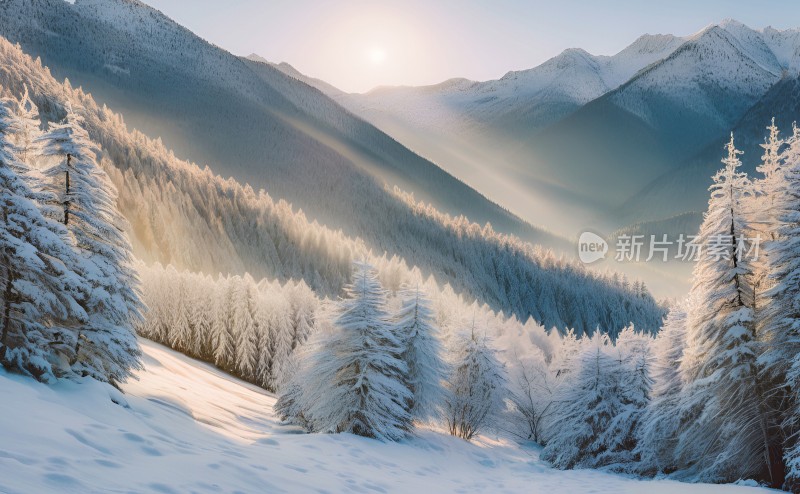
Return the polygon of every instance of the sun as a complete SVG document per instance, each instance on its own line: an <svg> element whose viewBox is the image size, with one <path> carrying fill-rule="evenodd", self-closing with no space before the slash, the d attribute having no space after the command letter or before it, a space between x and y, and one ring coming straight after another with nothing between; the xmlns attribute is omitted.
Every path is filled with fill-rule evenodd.
<svg viewBox="0 0 800 494"><path fill-rule="evenodd" d="M379 65L383 63L386 59L387 55L386 51L380 47L373 47L367 53L369 61L374 65Z"/></svg>

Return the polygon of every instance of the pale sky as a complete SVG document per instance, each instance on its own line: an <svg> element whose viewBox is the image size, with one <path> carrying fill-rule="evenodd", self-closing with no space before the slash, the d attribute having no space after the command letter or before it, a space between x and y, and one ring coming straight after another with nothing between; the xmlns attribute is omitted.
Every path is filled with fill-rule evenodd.
<svg viewBox="0 0 800 494"><path fill-rule="evenodd" d="M645 33L690 34L726 18L734 18L754 28L770 25L777 28L800 27L800 3L795 0L699 0L653 1L645 0L591 1L563 0L553 1L525 0L267 0L143 0L199 35L237 55L256 53L273 62L288 62L305 74L322 79L346 91L363 92L379 85L415 85L434 84L453 77L464 77L476 80L497 79L508 71L530 68L571 47L581 47L594 54L614 54Z"/></svg>

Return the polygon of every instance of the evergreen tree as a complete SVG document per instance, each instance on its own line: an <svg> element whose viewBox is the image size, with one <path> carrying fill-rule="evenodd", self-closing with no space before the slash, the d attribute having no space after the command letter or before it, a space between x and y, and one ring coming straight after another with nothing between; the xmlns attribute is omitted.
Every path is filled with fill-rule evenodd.
<svg viewBox="0 0 800 494"><path fill-rule="evenodd" d="M248 274L243 278L235 277L233 281L232 309L233 333L235 340L235 367L238 374L248 380L252 380L255 375L255 371L258 358L257 351L258 336L253 318L253 307L255 292L254 282Z"/></svg>
<svg viewBox="0 0 800 494"><path fill-rule="evenodd" d="M765 302L760 322L759 333L764 349L759 361L763 377L771 392L767 397L770 408L783 417L782 432L786 439L787 487L797 489L800 484L800 448L796 437L800 430L800 365L800 266L798 240L800 233L800 130L795 126L793 135L788 141L788 147L781 156L784 163L781 169L782 185L773 187L771 196L774 206L776 235L766 243L766 269L771 287L765 292Z"/></svg>
<svg viewBox="0 0 800 494"><path fill-rule="evenodd" d="M50 125L50 129L36 140L41 149L41 156L45 163L46 190L54 195L58 204L63 207L63 215L57 217L74 237L81 257L80 273L88 285L88 297L81 301L90 319L79 332L72 364L77 372L114 383L127 379L133 369L140 367L140 352L134 334L133 327L141 317L142 306L137 275L132 265L132 248L123 229L125 221L116 208L116 190L105 173L97 164L95 158L98 151L81 125L82 119L69 108L64 122Z"/></svg>
<svg viewBox="0 0 800 494"><path fill-rule="evenodd" d="M775 458L771 420L764 405L762 384L759 380L756 362L759 350L753 317L753 291L749 283L752 273L750 259L742 246L746 246L746 233L752 230L742 206L750 185L746 175L738 170L741 164L732 137L727 146L728 155L723 161L725 167L714 177L708 209L701 227L699 238L709 251L695 265L691 295L696 302L688 320L687 345L692 358L685 362L684 372L689 381L683 390L680 411L680 424L676 455L680 466L685 468L685 473L696 473L700 479L718 482L763 475L764 470L780 477L780 455Z"/></svg>
<svg viewBox="0 0 800 494"><path fill-rule="evenodd" d="M577 358L571 360L572 364L570 386L565 388L552 425L554 429L541 455L542 459L561 469L578 468L588 468L597 466L597 459L608 447L606 433L610 428L614 419L623 407L620 389L620 371L619 362L614 359L610 352L611 343L606 335L597 333L583 343L583 347Z"/></svg>
<svg viewBox="0 0 800 494"><path fill-rule="evenodd" d="M0 364L9 369L26 373L44 381L70 373L68 368L64 368L62 361L71 356L75 338L72 328L84 324L88 317L78 302L85 294L81 290L84 280L70 269L78 263L66 230L56 223L42 216L35 200L48 197L34 192L17 172L24 172L27 168L16 157L9 140L9 131L15 126L13 110L14 102L8 99L1 99L0 104L0 258L0 301L2 305L0 316Z"/></svg>
<svg viewBox="0 0 800 494"><path fill-rule="evenodd" d="M411 417L405 407L412 395L405 383L407 368L401 358L402 342L394 332L386 310L386 292L381 286L374 269L366 263L357 263L352 284L346 287L347 298L339 301L333 332L322 339L311 358L305 378L308 385L303 397L308 405L308 418L316 432L349 432L359 435L386 440L398 440L405 436L411 425Z"/></svg>
<svg viewBox="0 0 800 494"><path fill-rule="evenodd" d="M679 366L682 359L686 342L687 310L688 300L673 306L665 319L665 323L656 338L653 349L655 356L652 368L653 385L651 399L637 430L639 463L636 467L637 471L645 474L670 473L678 468L674 458L679 423L677 413L682 387L682 382Z"/></svg>
<svg viewBox="0 0 800 494"><path fill-rule="evenodd" d="M170 326L169 345L173 348L181 352L188 353L192 345L193 334L190 317L190 306L191 302L189 299L188 288L182 272L175 280L177 288L172 295L175 299L173 315Z"/></svg>
<svg viewBox="0 0 800 494"><path fill-rule="evenodd" d="M233 293L232 280L219 275L215 295L214 314L212 320L211 334L212 338L211 345L213 353L213 361L215 365L229 372L234 370L235 352L235 341L233 333L232 307L233 301Z"/></svg>
<svg viewBox="0 0 800 494"><path fill-rule="evenodd" d="M406 381L412 395L408 410L415 419L430 420L438 416L444 393L443 382L447 374L446 366L443 360L441 346L436 329L433 324L433 316L428 300L418 285L415 289L406 288L401 292L402 303L398 314L397 333L403 341L404 349L401 356L408 369Z"/></svg>

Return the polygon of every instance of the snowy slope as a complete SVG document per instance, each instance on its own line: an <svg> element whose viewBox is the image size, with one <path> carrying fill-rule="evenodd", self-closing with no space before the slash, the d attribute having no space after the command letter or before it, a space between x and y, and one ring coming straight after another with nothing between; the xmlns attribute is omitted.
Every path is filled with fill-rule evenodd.
<svg viewBox="0 0 800 494"><path fill-rule="evenodd" d="M0 491L5 494L42 493L156 492L160 493L207 492L275 493L284 492L446 492L621 493L648 492L655 494L680 491L687 493L762 492L749 487L676 484L669 481L640 481L594 471L557 471L538 461L538 450L484 437L473 445L429 429L399 444L387 444L350 435L307 435L278 424L271 410L275 399L267 393L146 340L141 340L146 367L137 380L124 386L124 396L112 388L94 382L45 385L0 370L0 395L14 398L0 400Z"/></svg>

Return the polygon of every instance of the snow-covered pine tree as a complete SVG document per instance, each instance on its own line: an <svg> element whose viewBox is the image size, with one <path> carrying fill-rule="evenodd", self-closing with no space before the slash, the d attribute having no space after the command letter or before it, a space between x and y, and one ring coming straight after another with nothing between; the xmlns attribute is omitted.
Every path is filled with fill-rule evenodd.
<svg viewBox="0 0 800 494"><path fill-rule="evenodd" d="M247 273L244 277L235 277L232 282L233 288L232 303L233 333L235 340L235 366L238 374L249 381L255 377L255 370L258 358L257 351L258 336L253 318L253 306L255 294L255 283Z"/></svg>
<svg viewBox="0 0 800 494"><path fill-rule="evenodd" d="M285 365L292 351L292 345L294 330L291 315L291 307L288 301L283 296L276 294L272 301L271 308L272 312L270 316L270 341L271 345L270 349L271 361L268 389L277 391L282 383L286 380L287 375Z"/></svg>
<svg viewBox="0 0 800 494"><path fill-rule="evenodd" d="M697 262L694 269L691 295L695 301L687 325L687 359L682 370L689 381L681 393L680 424L676 454L679 468L701 480L717 482L753 477L768 478L772 474L774 483L782 482L781 459L774 451L775 439L770 433L772 421L764 407L763 392L756 363L759 351L753 318L750 256L739 245L747 245L746 236L752 230L742 202L752 186L745 174L739 171L740 161L731 135L723 168L715 175L708 207L699 235L701 244L707 246L707 251Z"/></svg>
<svg viewBox="0 0 800 494"><path fill-rule="evenodd" d="M504 365L498 360L495 350L488 345L487 337L478 336L474 323L469 332L454 336L452 374L448 380L443 409L443 415L449 432L453 435L469 440L486 428L494 426L508 394Z"/></svg>
<svg viewBox="0 0 800 494"><path fill-rule="evenodd" d="M381 285L372 266L361 262L355 264L353 282L344 289L348 297L337 303L337 312L333 332L319 340L310 359L305 373L306 387L303 394L308 407L308 417L314 430L320 432L347 432L383 440L398 440L404 437L411 427L411 417L405 406L412 395L405 383L407 368L401 357L403 346L386 311L386 291Z"/></svg>
<svg viewBox="0 0 800 494"><path fill-rule="evenodd" d="M256 363L255 376L255 382L261 386L266 388L270 385L271 381L270 375L272 358L271 350L272 346L271 338L272 338L270 325L272 304L269 298L271 294L260 289L257 295L257 302L253 317L253 321L256 328L258 338L257 341L258 358Z"/></svg>
<svg viewBox="0 0 800 494"><path fill-rule="evenodd" d="M686 300L672 306L653 344L654 359L651 370L653 384L650 401L637 430L638 443L636 450L639 457L638 463L634 468L639 472L646 475L654 475L660 473L670 473L677 468L674 457L679 423L677 413L682 384L679 367L686 343L687 308L691 302Z"/></svg>
<svg viewBox="0 0 800 494"><path fill-rule="evenodd" d="M633 463L638 459L637 448L638 444L636 431L644 415L649 402L653 382L650 373L651 350L652 340L650 336L635 331L631 324L618 334L612 354L615 358L620 381L618 386L621 407L613 417L609 426L601 435L602 441L605 445L605 449L595 460L595 464L615 470L629 472L634 470Z"/></svg>
<svg viewBox="0 0 800 494"><path fill-rule="evenodd" d="M191 355L204 360L212 360L211 355L211 329L212 321L211 316L214 303L213 299L214 293L214 283L212 277L199 274L194 276L196 280L187 287L190 301L189 310L189 316L190 324L193 329L193 337L189 351Z"/></svg>
<svg viewBox="0 0 800 494"><path fill-rule="evenodd" d="M38 153L36 140L41 134L41 122L37 105L31 100L27 85L25 85L24 93L16 108L16 124L13 133L12 138L18 154L19 160L29 166L34 166L33 161Z"/></svg>
<svg viewBox="0 0 800 494"><path fill-rule="evenodd" d="M91 142L85 129L81 125L83 119L69 108L65 120L59 124L51 124L48 131L36 139L44 163L45 189L56 197L56 202L63 207L63 214L58 217L74 237L81 257L80 273L88 285L88 297L81 301L90 319L80 330L72 364L76 372L113 383L125 381L133 369L140 367L140 353L133 329L134 325L142 316L139 281L132 263L131 245L124 231L125 221L116 208L116 190L106 174L96 163L97 147Z"/></svg>
<svg viewBox="0 0 800 494"><path fill-rule="evenodd" d="M620 365L610 353L612 347L607 335L597 332L590 338L584 338L581 343L581 352L571 362L569 386L565 387L558 407L552 422L553 431L541 455L542 459L561 469L580 468L590 468L596 466L599 455L607 449L606 433L623 406L620 390Z"/></svg>
<svg viewBox="0 0 800 494"><path fill-rule="evenodd" d="M418 284L415 289L404 286L400 294L401 306L397 316L397 334L402 340L404 348L402 358L408 369L406 381L412 396L409 405L409 411L414 418L420 420L432 420L439 416L444 394L443 382L447 375L447 368L443 359L441 343L438 337L438 330L433 324L433 315L428 299Z"/></svg>
<svg viewBox="0 0 800 494"><path fill-rule="evenodd" d="M313 293L303 280L301 280L290 287L288 285L283 288L288 290L289 296L293 310L293 319L292 350L303 344L308 338L313 330L313 315L315 303L315 299Z"/></svg>
<svg viewBox="0 0 800 494"><path fill-rule="evenodd" d="M176 273L177 275L174 281L177 289L173 295L175 297L174 310L170 326L169 346L181 352L187 353L190 349L194 337L190 319L190 311L189 288L186 282L185 273Z"/></svg>
<svg viewBox="0 0 800 494"><path fill-rule="evenodd" d="M800 487L800 443L797 439L800 428L800 319L800 247L798 243L800 232L800 130L795 125L792 136L788 140L788 148L781 154L784 164L781 170L783 185L772 190L775 218L775 237L766 243L766 270L772 286L765 293L765 303L759 325L759 334L764 350L759 360L763 378L769 385L768 403L783 419L783 433L786 438L784 447L787 470L786 487L796 490Z"/></svg>
<svg viewBox="0 0 800 494"><path fill-rule="evenodd" d="M62 361L70 356L75 340L72 327L86 323L87 315L77 300L84 295L80 290L84 280L71 269L78 261L65 228L42 216L35 200L43 197L34 192L17 172L25 172L26 166L15 157L14 149L8 139L9 129L15 125L13 110L16 102L2 98L0 105L0 258L0 297L2 308L0 315L0 362L5 368L26 373L44 381L69 373L69 368Z"/></svg>
<svg viewBox="0 0 800 494"><path fill-rule="evenodd" d="M235 368L235 337L233 333L233 317L231 308L233 303L233 280L225 277L220 274L216 283L214 311L211 329L211 346L213 354L213 361L217 367L232 372Z"/></svg>

